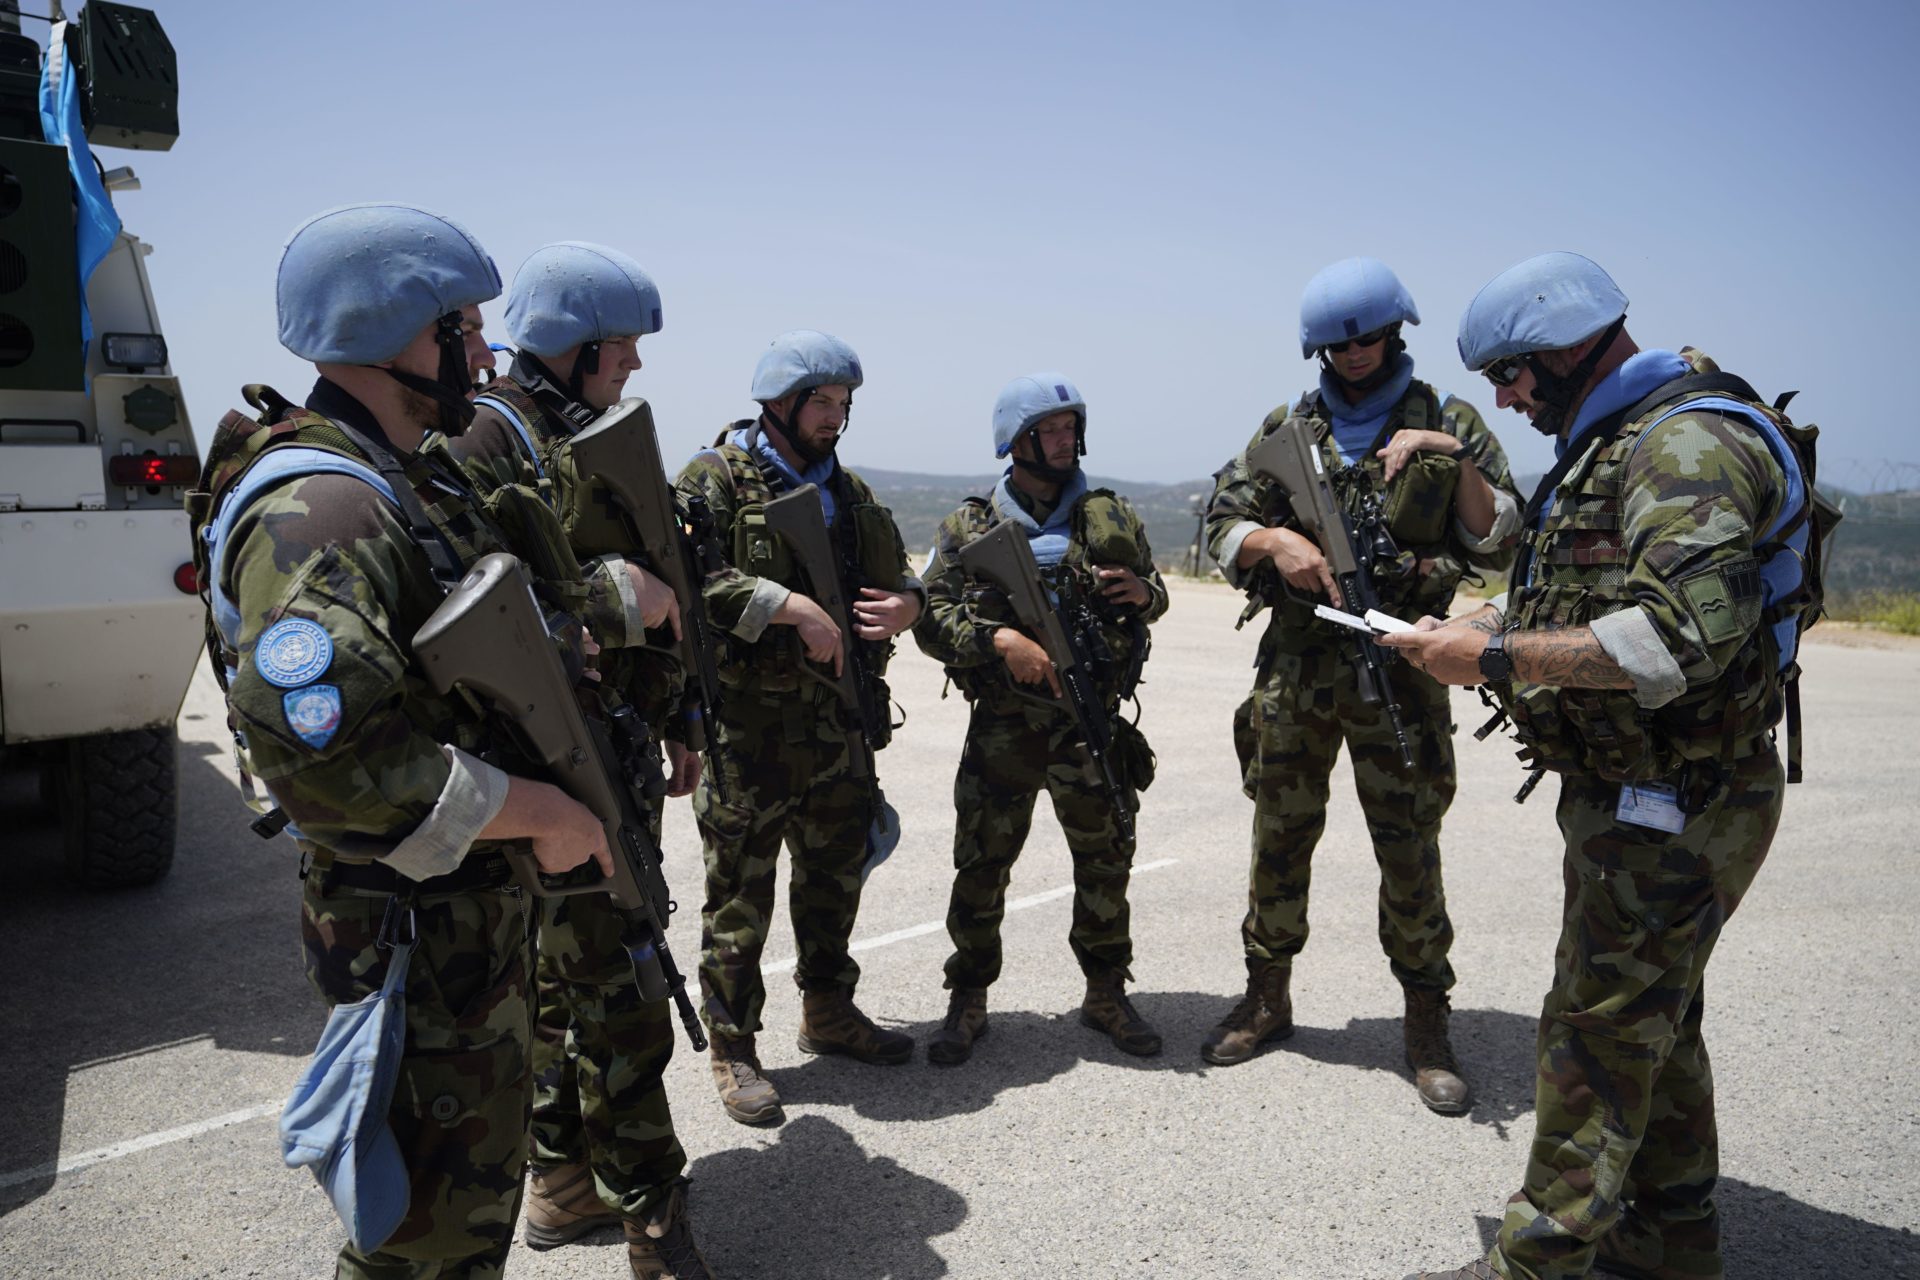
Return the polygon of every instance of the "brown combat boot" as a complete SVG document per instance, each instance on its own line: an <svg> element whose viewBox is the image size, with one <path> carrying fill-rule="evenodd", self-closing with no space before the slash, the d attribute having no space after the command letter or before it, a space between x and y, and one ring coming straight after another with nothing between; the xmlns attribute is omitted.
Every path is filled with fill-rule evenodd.
<svg viewBox="0 0 1920 1280"><path fill-rule="evenodd" d="M1421 1100L1429 1109L1442 1114L1460 1114L1470 1106L1470 1089L1462 1076L1448 1037L1450 1003L1446 992L1427 988L1405 986L1406 1010L1403 1027L1407 1063L1415 1075L1416 1086Z"/></svg>
<svg viewBox="0 0 1920 1280"><path fill-rule="evenodd" d="M1420 1271L1407 1276L1404 1280L1504 1280L1483 1257L1463 1267L1439 1272Z"/></svg>
<svg viewBox="0 0 1920 1280"><path fill-rule="evenodd" d="M600 1199L589 1166L583 1162L564 1165L550 1170L530 1169L530 1192L527 1198L525 1244L533 1250L553 1249L600 1227L617 1225L621 1220L618 1214Z"/></svg>
<svg viewBox="0 0 1920 1280"><path fill-rule="evenodd" d="M751 1125L767 1125L779 1122L783 1115L779 1097L772 1083L765 1078L758 1061L753 1036L735 1037L716 1032L711 1036L710 1065L716 1087L727 1114L740 1123Z"/></svg>
<svg viewBox="0 0 1920 1280"><path fill-rule="evenodd" d="M1209 1034L1201 1046L1201 1057L1216 1065L1235 1065L1249 1060L1263 1043L1288 1038L1294 1031L1289 990L1290 966L1268 964L1250 972L1246 995Z"/></svg>
<svg viewBox="0 0 1920 1280"><path fill-rule="evenodd" d="M927 1055L930 1062L943 1065L955 1065L965 1062L970 1056L975 1041L985 1036L989 1029L986 1010L986 990L979 988L956 988L951 991L948 1010L941 1029L928 1040Z"/></svg>
<svg viewBox="0 0 1920 1280"><path fill-rule="evenodd" d="M1138 1013L1126 996L1122 978L1117 974L1088 978L1087 992L1079 1013L1082 1025L1105 1033L1121 1051L1136 1056L1155 1056L1162 1050L1162 1038Z"/></svg>
<svg viewBox="0 0 1920 1280"><path fill-rule="evenodd" d="M798 1047L809 1054L844 1054L866 1063L878 1065L899 1065L911 1060L914 1041L904 1033L880 1029L854 1003L850 991L835 989L803 991L803 1017L798 1037Z"/></svg>
<svg viewBox="0 0 1920 1280"><path fill-rule="evenodd" d="M635 1280L714 1280L713 1274L693 1239L686 1209L684 1185L676 1185L667 1199L638 1221L628 1220L623 1223L628 1245L629 1263Z"/></svg>

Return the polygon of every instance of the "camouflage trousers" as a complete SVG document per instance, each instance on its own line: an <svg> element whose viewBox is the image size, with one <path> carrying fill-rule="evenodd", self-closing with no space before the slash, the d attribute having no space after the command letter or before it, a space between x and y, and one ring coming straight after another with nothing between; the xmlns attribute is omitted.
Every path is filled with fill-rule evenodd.
<svg viewBox="0 0 1920 1280"><path fill-rule="evenodd" d="M1325 827L1331 772L1343 741L1351 752L1356 788L1381 875L1378 914L1379 939L1396 977L1405 984L1445 990L1455 981L1447 956L1454 936L1446 908L1438 841L1441 824L1456 791L1451 712L1446 688L1400 661L1388 667L1415 767L1404 768L1385 707L1362 702L1353 668L1343 653L1328 645L1300 654L1280 652L1271 658L1268 676L1235 715L1246 786L1255 803L1248 913L1241 931L1249 969L1268 964L1289 965L1308 940L1307 912L1312 855Z"/></svg>
<svg viewBox="0 0 1920 1280"><path fill-rule="evenodd" d="M1581 777L1564 781L1557 816L1566 842L1564 923L1537 1040L1536 1128L1523 1189L1510 1200L1490 1262L1512 1280L1558 1280L1588 1275L1603 1235L1621 1256L1664 1276L1717 1280L1721 1275L1718 1220L1712 1197L1718 1170L1712 1079L1702 1033L1704 972L1722 928L1749 888L1771 845L1781 809L1783 775L1777 753L1767 749L1734 764L1725 789L1676 836L1615 821L1619 786Z"/></svg>
<svg viewBox="0 0 1920 1280"><path fill-rule="evenodd" d="M730 691L720 715L716 745L694 796L694 812L702 838L706 873L700 966L703 1016L712 1030L734 1036L754 1035L759 1028L766 995L759 966L774 908L777 857L784 841L791 855L789 908L798 956L794 980L803 990L854 989L860 972L847 949L858 908L872 806L868 781L853 777L847 734L836 709L804 687L799 693L763 699L743 691Z"/></svg>
<svg viewBox="0 0 1920 1280"><path fill-rule="evenodd" d="M946 988L987 988L999 977L1002 960L1000 930L1011 871L1028 836L1038 792L1046 789L1073 858L1075 890L1069 943L1083 971L1089 976L1128 975L1132 954L1127 890L1135 845L1118 830L1101 776L1083 747L1071 718L1055 712L994 709L976 700L954 786L956 813L954 851L955 874L946 925L956 949L945 963ZM1137 813L1137 796L1129 794L1130 808Z"/></svg>
<svg viewBox="0 0 1920 1280"><path fill-rule="evenodd" d="M342 1247L336 1274L356 1280L395 1280L456 1275L484 1280L501 1275L518 1218L525 1162L529 1099L530 981L532 966L527 913L517 890L472 890L417 899L414 910L419 939L406 982L406 1046L388 1119L410 1174L410 1208L399 1229L375 1252ZM316 869L305 879L302 928L308 979L329 1006L361 999L380 988L390 953L375 947L391 895L328 886L326 873Z"/></svg>
<svg viewBox="0 0 1920 1280"><path fill-rule="evenodd" d="M591 1167L600 1199L626 1216L637 1219L671 1193L687 1163L675 1132L662 1076L674 1049L676 1030L670 1001L644 1002L637 990L615 912L605 895L591 894L539 900L538 1014L533 1047L534 1093L531 1140L531 1162L542 1169L583 1162Z"/></svg>

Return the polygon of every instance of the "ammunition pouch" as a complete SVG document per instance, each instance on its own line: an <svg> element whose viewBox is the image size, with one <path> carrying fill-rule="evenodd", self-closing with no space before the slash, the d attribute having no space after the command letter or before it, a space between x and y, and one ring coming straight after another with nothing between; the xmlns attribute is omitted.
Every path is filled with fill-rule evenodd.
<svg viewBox="0 0 1920 1280"><path fill-rule="evenodd" d="M1405 548L1422 548L1447 540L1453 521L1453 499L1459 481L1460 469L1457 459L1430 452L1415 453L1387 489L1383 506L1383 519L1389 533L1398 545Z"/></svg>
<svg viewBox="0 0 1920 1280"><path fill-rule="evenodd" d="M1135 792L1145 792L1151 785L1157 773L1157 758L1144 734L1136 724L1116 714L1112 721L1111 757L1117 774L1125 785Z"/></svg>

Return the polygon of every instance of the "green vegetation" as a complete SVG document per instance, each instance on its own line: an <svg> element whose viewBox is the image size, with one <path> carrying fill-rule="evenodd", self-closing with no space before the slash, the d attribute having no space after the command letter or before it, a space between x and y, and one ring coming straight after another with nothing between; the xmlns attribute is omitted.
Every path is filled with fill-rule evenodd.
<svg viewBox="0 0 1920 1280"><path fill-rule="evenodd" d="M1876 591L1845 596L1831 603L1828 610L1829 615L1837 620L1857 622L1904 634L1920 635L1920 591Z"/></svg>

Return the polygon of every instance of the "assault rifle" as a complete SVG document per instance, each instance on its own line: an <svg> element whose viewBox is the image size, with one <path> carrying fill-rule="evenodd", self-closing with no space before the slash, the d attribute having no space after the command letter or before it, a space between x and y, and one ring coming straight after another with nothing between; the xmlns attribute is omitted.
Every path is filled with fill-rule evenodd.
<svg viewBox="0 0 1920 1280"><path fill-rule="evenodd" d="M640 994L649 1002L672 997L694 1049L705 1049L706 1039L666 942L667 918L675 909L662 873L662 855L636 797L657 793L661 785L658 770L639 748L650 740L644 722L630 706L616 709L605 724L582 714L571 678L554 639L556 630L535 601L530 580L519 560L502 552L482 556L413 637L413 650L436 689L445 695L459 685L484 699L561 789L591 810L602 823L614 866L613 875L543 875L530 852L509 855L516 881L530 894L551 897L604 891L612 900Z"/></svg>
<svg viewBox="0 0 1920 1280"><path fill-rule="evenodd" d="M807 483L767 503L763 510L767 529L787 543L812 597L840 630L844 657L838 676L803 661L802 671L830 687L855 726L846 734L854 778L868 783L872 809L869 827L867 873L890 855L899 839L899 819L879 787L874 754L890 737L889 709L877 696L879 682L869 645L855 634L851 599L861 583L861 573L849 556L836 555L834 534L826 522L824 505L817 487Z"/></svg>
<svg viewBox="0 0 1920 1280"><path fill-rule="evenodd" d="M709 575L724 566L711 514L703 497L680 497L666 479L650 407L644 399L628 398L619 403L571 440L571 453L579 473L607 485L640 552L635 560L672 590L680 605L681 633L677 652L688 679L680 710L689 749L710 753L717 736L713 728L721 694L715 661L716 641L700 589ZM709 755L709 775L725 800L723 776Z"/></svg>
<svg viewBox="0 0 1920 1280"><path fill-rule="evenodd" d="M1358 615L1381 605L1371 566L1375 556L1396 552L1385 528L1379 496L1369 491L1355 503L1356 514L1351 515L1334 494L1322 452L1306 421L1292 417L1248 451L1250 469L1276 483L1289 501L1294 519L1322 551L1344 598L1343 608ZM1404 767L1412 769L1413 760L1394 690L1385 670L1390 654L1365 633L1355 633L1350 654L1363 703L1384 706ZM1289 595L1299 596L1282 576L1280 585Z"/></svg>
<svg viewBox="0 0 1920 1280"><path fill-rule="evenodd" d="M1095 680L1095 667L1111 664L1111 651L1072 573L1061 574L1051 590L1041 576L1025 532L1011 522L1003 522L959 549L959 560L966 574L992 582L1008 599L1022 627L1037 637L1057 673L1067 704L1089 754L1101 776L1117 826L1127 840L1134 838L1134 822L1129 792L1117 774L1112 756L1112 723ZM1015 693L1050 706L1059 705L1053 696L1026 692L1015 684Z"/></svg>

